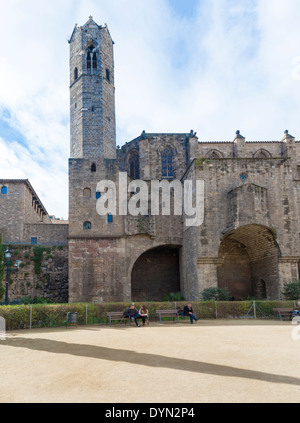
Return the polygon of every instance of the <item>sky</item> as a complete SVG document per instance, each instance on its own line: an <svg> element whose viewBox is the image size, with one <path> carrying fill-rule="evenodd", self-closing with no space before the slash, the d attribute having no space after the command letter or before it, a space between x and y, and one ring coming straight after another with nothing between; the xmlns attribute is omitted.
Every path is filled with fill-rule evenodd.
<svg viewBox="0 0 300 423"><path fill-rule="evenodd" d="M300 0L66 0L53 0L49 2L38 0L0 0L0 41L0 179L29 179L48 212L60 218L68 219L68 160L70 153L69 101L69 40L75 24L84 25L90 16L100 25L107 24L114 41L117 133L117 146L138 137L142 132L185 133L195 130L200 141L233 141L237 129L249 141L281 141L286 130L300 140Z"/></svg>

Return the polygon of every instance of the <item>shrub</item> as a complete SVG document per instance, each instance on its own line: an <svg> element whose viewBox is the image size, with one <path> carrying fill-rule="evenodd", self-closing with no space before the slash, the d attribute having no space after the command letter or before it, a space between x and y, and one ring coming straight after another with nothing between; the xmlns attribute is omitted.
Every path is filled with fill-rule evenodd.
<svg viewBox="0 0 300 423"><path fill-rule="evenodd" d="M184 299L184 298L180 292L176 292L178 293L171 293L164 296L163 301L167 301L165 302L172 301L183 301Z"/></svg>
<svg viewBox="0 0 300 423"><path fill-rule="evenodd" d="M282 293L288 301L289 300L296 300L300 299L300 280L293 282L284 284L284 288Z"/></svg>
<svg viewBox="0 0 300 423"><path fill-rule="evenodd" d="M21 304L52 304L53 302L51 300L44 297L35 297L33 298L29 296L25 297L24 297L20 299Z"/></svg>
<svg viewBox="0 0 300 423"><path fill-rule="evenodd" d="M219 301L230 301L231 299L229 292L228 293L227 289L215 288L207 288L201 292L202 299L205 301L212 301L210 300Z"/></svg>

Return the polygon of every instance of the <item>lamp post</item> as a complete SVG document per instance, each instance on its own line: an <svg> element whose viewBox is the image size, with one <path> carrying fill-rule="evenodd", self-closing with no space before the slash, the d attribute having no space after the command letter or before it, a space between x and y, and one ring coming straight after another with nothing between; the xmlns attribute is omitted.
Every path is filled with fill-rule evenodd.
<svg viewBox="0 0 300 423"><path fill-rule="evenodd" d="M12 254L9 248L5 251L6 269L6 283L5 300L5 305L8 305L8 292L9 276L10 268L11 258Z"/></svg>

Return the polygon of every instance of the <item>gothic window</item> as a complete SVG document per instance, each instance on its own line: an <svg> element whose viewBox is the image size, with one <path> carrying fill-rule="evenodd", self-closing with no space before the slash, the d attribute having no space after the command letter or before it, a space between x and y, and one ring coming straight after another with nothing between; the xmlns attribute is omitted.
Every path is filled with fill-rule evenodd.
<svg viewBox="0 0 300 423"><path fill-rule="evenodd" d="M266 158L270 158L272 157L271 153L267 150L263 149L258 150L255 154L254 152L254 158L262 159Z"/></svg>
<svg viewBox="0 0 300 423"><path fill-rule="evenodd" d="M223 157L222 153L216 150L211 150L207 155L206 157L209 159L219 159Z"/></svg>
<svg viewBox="0 0 300 423"><path fill-rule="evenodd" d="M88 49L87 54L87 68L88 72L92 74L94 70L97 70L97 56L95 50L94 52L95 48L92 44Z"/></svg>
<svg viewBox="0 0 300 423"><path fill-rule="evenodd" d="M6 186L3 186L1 189L1 195L7 195L8 191Z"/></svg>
<svg viewBox="0 0 300 423"><path fill-rule="evenodd" d="M140 172L139 155L137 151L135 151L130 155L129 160L129 176L133 179L140 179Z"/></svg>
<svg viewBox="0 0 300 423"><path fill-rule="evenodd" d="M88 221L83 224L83 229L86 230L91 230L92 224L91 226L91 222L88 222Z"/></svg>
<svg viewBox="0 0 300 423"><path fill-rule="evenodd" d="M108 69L106 69L106 77L107 81L111 82L110 81L110 70Z"/></svg>
<svg viewBox="0 0 300 423"><path fill-rule="evenodd" d="M162 160L162 177L165 178L174 178L173 163L173 153L171 149L172 148L166 147L162 152L162 156L161 154Z"/></svg>
<svg viewBox="0 0 300 423"><path fill-rule="evenodd" d="M78 78L78 70L77 66L74 70L74 80L75 82Z"/></svg>
<svg viewBox="0 0 300 423"><path fill-rule="evenodd" d="M96 165L94 162L91 167L91 172L94 172L92 173L96 172Z"/></svg>

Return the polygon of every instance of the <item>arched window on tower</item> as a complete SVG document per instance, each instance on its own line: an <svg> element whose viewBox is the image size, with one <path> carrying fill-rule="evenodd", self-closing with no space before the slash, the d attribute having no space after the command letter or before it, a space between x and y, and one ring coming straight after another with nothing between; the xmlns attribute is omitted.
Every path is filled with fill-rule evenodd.
<svg viewBox="0 0 300 423"><path fill-rule="evenodd" d="M133 151L135 152L132 152L129 158L129 176L133 179L140 179L140 171L139 154L137 151Z"/></svg>
<svg viewBox="0 0 300 423"><path fill-rule="evenodd" d="M95 48L92 44L89 48L88 46L87 55L87 72L93 74L97 69L97 56L95 50Z"/></svg>
<svg viewBox="0 0 300 423"><path fill-rule="evenodd" d="M91 172L94 172L92 173L96 172L96 165L94 162L91 167Z"/></svg>
<svg viewBox="0 0 300 423"><path fill-rule="evenodd" d="M162 178L166 178L170 179L174 178L173 163L173 152L170 147L166 147L162 152L161 159L162 157Z"/></svg>
<svg viewBox="0 0 300 423"><path fill-rule="evenodd" d="M74 80L75 82L78 78L78 70L77 66L74 70Z"/></svg>

